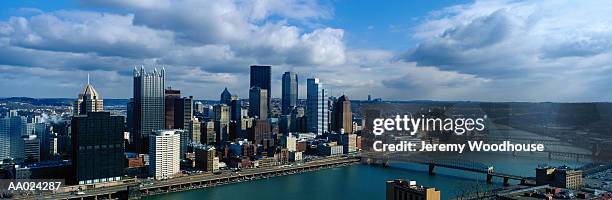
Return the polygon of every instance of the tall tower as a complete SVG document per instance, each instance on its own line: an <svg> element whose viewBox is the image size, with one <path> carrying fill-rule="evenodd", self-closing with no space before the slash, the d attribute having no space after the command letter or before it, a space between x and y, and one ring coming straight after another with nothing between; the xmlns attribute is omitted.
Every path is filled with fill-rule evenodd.
<svg viewBox="0 0 612 200"><path fill-rule="evenodd" d="M334 115L333 130L338 133L340 133L342 129L344 129L344 133L349 134L351 134L353 129L352 125L352 116L351 103L347 96L346 95L342 95L335 103L334 108Z"/></svg>
<svg viewBox="0 0 612 200"><path fill-rule="evenodd" d="M101 97L90 83L89 78L89 74L88 76L87 83L82 92L78 94L78 98L74 104L73 115L83 115L89 112L99 112L103 111L103 101Z"/></svg>
<svg viewBox="0 0 612 200"><path fill-rule="evenodd" d="M124 148L123 143L124 117L112 115L108 112L93 112L86 115L72 116L71 125L72 134L71 138L72 150L72 169L73 177L69 181L73 184L87 184L110 181L119 181L123 176L124 162Z"/></svg>
<svg viewBox="0 0 612 200"><path fill-rule="evenodd" d="M267 95L266 112L270 114L270 100L272 96L271 95L271 66L262 66L252 65L254 66L250 66L250 88L254 87L258 87L262 89L267 91Z"/></svg>
<svg viewBox="0 0 612 200"><path fill-rule="evenodd" d="M226 87L221 94L220 97L220 104L223 104L230 105L232 100L232 96L230 92L229 92Z"/></svg>
<svg viewBox="0 0 612 200"><path fill-rule="evenodd" d="M285 72L282 77L282 113L286 115L291 113L292 108L296 106L297 106L298 96L298 78L296 73L292 72Z"/></svg>
<svg viewBox="0 0 612 200"><path fill-rule="evenodd" d="M316 134L321 135L329 131L328 126L329 117L328 104L327 90L323 88L323 85L318 78L308 78L307 81L307 130Z"/></svg>
<svg viewBox="0 0 612 200"><path fill-rule="evenodd" d="M268 91L265 89L256 86L251 88L249 92L249 116L254 117L256 117L260 119L264 119L264 120L268 118L268 112L269 108L267 102L269 102Z"/></svg>
<svg viewBox="0 0 612 200"><path fill-rule="evenodd" d="M164 129L165 121L164 117L165 111L164 93L165 81L165 71L164 67L160 72L156 69L151 73L147 73L142 66L140 70L134 69L134 82L133 95L134 99L133 116L133 129L134 133L130 135L133 142L136 146L136 150L141 153L147 153L148 147L148 136L154 131Z"/></svg>

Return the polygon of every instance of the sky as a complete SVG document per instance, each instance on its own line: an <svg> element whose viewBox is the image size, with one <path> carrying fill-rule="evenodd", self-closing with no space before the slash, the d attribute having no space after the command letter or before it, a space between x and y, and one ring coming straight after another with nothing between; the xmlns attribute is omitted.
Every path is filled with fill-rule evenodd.
<svg viewBox="0 0 612 200"><path fill-rule="evenodd" d="M368 94L388 100L458 100L481 101L586 102L612 101L612 14L612 1L565 1L553 0L531 1L415 1L283 0L217 0L211 1L189 0L62 0L56 1L25 0L1 2L0 11L0 97L61 97L76 98L86 83L88 73L93 85L103 98L128 98L132 96L132 70L143 65L148 70L164 67L166 71L166 86L181 90L183 95L203 99L218 99L224 87L243 98L248 97L249 65L272 65L272 95L279 98L282 72L295 71L299 75L300 98L305 98L306 78L318 77L335 97L346 93L350 99L366 99Z"/></svg>

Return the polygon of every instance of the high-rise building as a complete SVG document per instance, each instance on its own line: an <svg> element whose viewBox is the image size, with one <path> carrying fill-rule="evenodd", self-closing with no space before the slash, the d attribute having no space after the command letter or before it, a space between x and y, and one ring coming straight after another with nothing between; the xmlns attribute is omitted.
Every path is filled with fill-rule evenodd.
<svg viewBox="0 0 612 200"><path fill-rule="evenodd" d="M347 96L343 95L335 102L334 107L333 117L334 121L332 123L332 130L336 132L336 133L340 133L342 129L343 131L344 129L344 133L348 134L352 134L353 132L352 112L351 107L351 103Z"/></svg>
<svg viewBox="0 0 612 200"><path fill-rule="evenodd" d="M120 180L123 175L124 153L123 139L124 117L111 115L110 112L91 112L86 115L81 115L73 116L71 123L72 135L72 169L73 175L72 184L87 184Z"/></svg>
<svg viewBox="0 0 612 200"><path fill-rule="evenodd" d="M164 90L164 107L165 115L164 113L165 123L165 129L174 129L175 127L175 113L176 115L175 101L180 98L181 98L181 95L180 90L176 90L169 88Z"/></svg>
<svg viewBox="0 0 612 200"><path fill-rule="evenodd" d="M195 145L194 148L195 152L196 168L201 169L208 172L213 172L217 171L219 167L218 168L219 159L216 155L216 150L214 146L204 145Z"/></svg>
<svg viewBox="0 0 612 200"><path fill-rule="evenodd" d="M186 97L175 99L175 116L174 123L175 121L174 129L179 129L188 130L190 122L193 117L193 111L192 107L193 103L193 96L188 96L190 97Z"/></svg>
<svg viewBox="0 0 612 200"><path fill-rule="evenodd" d="M149 142L149 176L153 177L158 180L162 179L166 179L177 175L180 171L180 134L174 130L159 130L150 135Z"/></svg>
<svg viewBox="0 0 612 200"><path fill-rule="evenodd" d="M52 131L51 133L51 128L50 124L46 123L35 123L35 134L39 140L40 142L40 159L43 160L48 160L51 156L51 152L50 154L51 148L50 143L51 137Z"/></svg>
<svg viewBox="0 0 612 200"><path fill-rule="evenodd" d="M218 104L213 107L213 108L215 115L215 123L214 128L215 126L215 131L217 134L216 138L218 143L229 140L230 120L230 108L228 105L224 104Z"/></svg>
<svg viewBox="0 0 612 200"><path fill-rule="evenodd" d="M387 181L386 186L386 200L401 200L410 199L433 200L440 200L440 191L435 188L430 188L419 185L416 184L416 181L407 181L399 179L395 180Z"/></svg>
<svg viewBox="0 0 612 200"><path fill-rule="evenodd" d="M268 114L269 104L267 103L269 99L269 96L266 96L269 94L267 90L259 87L251 87L249 93L249 116L252 117L262 119L266 119L268 118Z"/></svg>
<svg viewBox="0 0 612 200"><path fill-rule="evenodd" d="M307 127L308 131L320 135L329 131L328 126L329 120L329 116L327 90L323 86L323 85L318 78L309 78L307 81L307 120Z"/></svg>
<svg viewBox="0 0 612 200"><path fill-rule="evenodd" d="M232 100L232 96L230 92L229 92L227 88L225 88L221 94L220 97L220 104L224 104L228 105L230 104Z"/></svg>
<svg viewBox="0 0 612 200"><path fill-rule="evenodd" d="M24 149L23 142L21 136L27 134L27 120L25 117L17 115L16 111L10 111L4 118L0 119L0 159L13 158L17 162L24 160Z"/></svg>
<svg viewBox="0 0 612 200"><path fill-rule="evenodd" d="M90 83L89 80L89 74L88 77L87 83L82 92L78 95L78 99L75 101L73 111L73 115L78 115L85 114L89 112L96 112L103 111L103 102L102 97L101 97Z"/></svg>
<svg viewBox="0 0 612 200"><path fill-rule="evenodd" d="M285 72L282 77L282 113L286 115L291 113L292 109L297 106L298 98L298 78L296 73L294 72Z"/></svg>
<svg viewBox="0 0 612 200"><path fill-rule="evenodd" d="M272 133L270 124L267 120L257 119L259 120L254 120L252 127L250 128L249 135L248 139L252 141L253 141L254 144L261 144L265 147L269 147L273 145L274 143L272 137Z"/></svg>
<svg viewBox="0 0 612 200"><path fill-rule="evenodd" d="M133 94L134 98L133 115L133 133L130 134L132 143L136 146L136 150L141 153L146 153L148 149L148 136L153 131L163 129L165 125L165 104L164 100L165 76L165 68L160 71L156 69L151 73L147 73L142 66L140 70L134 69L134 83Z"/></svg>
<svg viewBox="0 0 612 200"><path fill-rule="evenodd" d="M215 129L215 122L213 121L206 121L208 122L203 122L201 129L203 138L204 141L202 143L204 144L211 145L216 143L217 142L216 135L217 135Z"/></svg>
<svg viewBox="0 0 612 200"><path fill-rule="evenodd" d="M265 112L270 114L270 99L272 98L271 91L271 66L262 66L252 65L254 66L250 66L250 88L254 87L258 87L262 89L262 90L266 90L266 108Z"/></svg>
<svg viewBox="0 0 612 200"><path fill-rule="evenodd" d="M29 163L33 163L41 161L40 160L40 142L39 137L38 139L36 135L24 135L22 137L24 144L24 154L25 162Z"/></svg>
<svg viewBox="0 0 612 200"><path fill-rule="evenodd" d="M193 117L191 121L190 120L189 130L190 138L193 143L197 143L198 144L202 143L201 135L201 123L198 119L198 118Z"/></svg>

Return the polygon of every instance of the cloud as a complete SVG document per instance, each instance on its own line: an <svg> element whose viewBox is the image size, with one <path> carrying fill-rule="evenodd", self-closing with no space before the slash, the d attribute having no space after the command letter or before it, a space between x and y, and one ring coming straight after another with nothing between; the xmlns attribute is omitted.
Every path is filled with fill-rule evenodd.
<svg viewBox="0 0 612 200"><path fill-rule="evenodd" d="M418 66L432 66L443 70L472 75L490 80L487 84L477 89L483 93L492 93L494 88L506 88L504 91L515 95L492 95L477 98L500 100L507 99L544 101L548 100L575 101L586 100L585 96L601 95L596 100L611 99L611 95L601 96L605 91L600 85L609 84L612 77L610 69L612 62L611 42L612 38L612 18L608 13L612 7L612 3L603 1L574 3L546 0L548 1L478 1L467 4L453 6L432 12L424 21L415 28L413 39L418 43L415 48L408 50L401 56L404 61L417 63ZM572 92L553 90L552 86L568 85L572 85Z"/></svg>

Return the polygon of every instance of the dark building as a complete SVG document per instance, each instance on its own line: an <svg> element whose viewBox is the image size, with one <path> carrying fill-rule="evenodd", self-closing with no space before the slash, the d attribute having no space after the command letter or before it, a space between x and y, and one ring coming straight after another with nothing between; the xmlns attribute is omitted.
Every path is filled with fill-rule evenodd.
<svg viewBox="0 0 612 200"><path fill-rule="evenodd" d="M226 87L221 94L220 97L220 103L223 104L229 105L230 104L232 100L232 96L230 92L229 92Z"/></svg>
<svg viewBox="0 0 612 200"><path fill-rule="evenodd" d="M250 117L258 118L260 119L264 119L264 120L268 118L269 102L269 98L267 90L256 86L250 88L249 95L249 113Z"/></svg>
<svg viewBox="0 0 612 200"><path fill-rule="evenodd" d="M181 97L180 90L174 90L170 88L164 90L164 98L165 110L164 108L165 113L164 117L165 121L165 129L174 129L175 127L175 101Z"/></svg>
<svg viewBox="0 0 612 200"><path fill-rule="evenodd" d="M72 165L73 179L69 181L72 184L86 184L119 180L123 177L124 160L123 131L124 117L111 115L110 112L91 112L86 115L73 116L71 123L72 138Z"/></svg>
<svg viewBox="0 0 612 200"><path fill-rule="evenodd" d="M254 66L250 66L250 88L254 87L258 87L262 89L262 90L265 89L267 93L267 99L266 108L268 109L270 108L271 90L271 66L262 66L252 65ZM271 112L268 110L266 110L267 113Z"/></svg>
<svg viewBox="0 0 612 200"><path fill-rule="evenodd" d="M269 147L273 143L271 127L268 121L267 120L257 119L259 120L254 120L252 127L250 128L249 135L249 140L253 141L254 144L261 144L265 147Z"/></svg>
<svg viewBox="0 0 612 200"><path fill-rule="evenodd" d="M286 115L291 113L292 109L297 106L298 96L298 78L296 73L292 72L285 72L282 77L282 114Z"/></svg>
<svg viewBox="0 0 612 200"><path fill-rule="evenodd" d="M132 114L133 120L133 128L130 134L131 143L136 151L140 153L148 153L148 139L149 135L152 131L164 129L165 123L165 101L164 97L165 77L165 68L158 72L156 68L152 73L147 73L142 66L140 70L134 69L133 92L133 97L134 101Z"/></svg>
<svg viewBox="0 0 612 200"><path fill-rule="evenodd" d="M349 134L353 133L352 114L351 106L351 102L350 101L346 95L342 95L334 104L334 108L333 117L334 121L332 123L332 130L338 133L340 133L343 128L345 134Z"/></svg>

